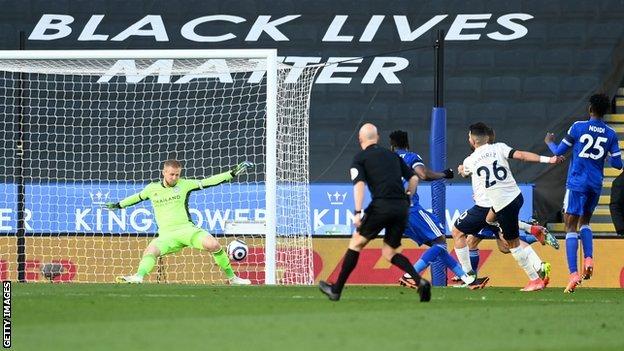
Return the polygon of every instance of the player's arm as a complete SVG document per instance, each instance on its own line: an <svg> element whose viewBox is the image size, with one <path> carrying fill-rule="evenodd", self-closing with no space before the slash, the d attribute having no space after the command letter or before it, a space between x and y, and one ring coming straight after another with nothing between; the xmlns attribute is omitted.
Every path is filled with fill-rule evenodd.
<svg viewBox="0 0 624 351"><path fill-rule="evenodd" d="M223 183L231 181L234 178L245 172L254 166L254 164L248 161L245 161L240 163L233 169L229 171L225 172L203 179L197 181L192 183L189 190L193 190L202 189L219 185Z"/></svg>
<svg viewBox="0 0 624 351"><path fill-rule="evenodd" d="M146 200L149 198L146 188L140 192L129 196L116 203L112 202L105 203L105 207L110 210L125 208L136 204Z"/></svg>
<svg viewBox="0 0 624 351"><path fill-rule="evenodd" d="M403 179L407 180L408 184L406 192L411 202L411 198L416 192L416 188L418 184L418 177L414 171L414 170L407 166L407 165L403 160L399 158L401 170L401 174Z"/></svg>
<svg viewBox="0 0 624 351"><path fill-rule="evenodd" d="M558 145L555 142L555 137L553 133L547 133L544 139L544 141L555 156L559 156L565 154L569 149L575 143L575 139L574 135L576 134L575 124L573 124L568 130L565 137L561 141Z"/></svg>
<svg viewBox="0 0 624 351"><path fill-rule="evenodd" d="M564 157L560 156L553 156L551 157L547 156L543 156L530 152L511 149L508 158L512 158L518 160L526 162L531 162L548 163L552 164L559 163L563 162Z"/></svg>
<svg viewBox="0 0 624 351"><path fill-rule="evenodd" d="M416 174L420 180L430 181L442 179L450 179L454 177L454 173L451 168L447 169L442 172L437 172L433 171L425 166L421 163L422 164L415 164L413 169Z"/></svg>
<svg viewBox="0 0 624 351"><path fill-rule="evenodd" d="M612 141L611 146L609 152L610 155L609 160L609 164L614 168L618 169L622 169L623 165L621 157L621 151L619 147L619 143L617 139L617 137L615 137Z"/></svg>

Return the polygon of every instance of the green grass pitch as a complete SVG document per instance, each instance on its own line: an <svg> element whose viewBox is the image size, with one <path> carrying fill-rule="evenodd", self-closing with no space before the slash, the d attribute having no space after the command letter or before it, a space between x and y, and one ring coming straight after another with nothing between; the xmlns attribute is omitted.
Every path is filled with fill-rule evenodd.
<svg viewBox="0 0 624 351"><path fill-rule="evenodd" d="M508 288L489 288L477 291L453 288L434 288L432 302L420 303L414 290L398 287L347 286L340 302L331 302L314 287L276 287L258 286L246 287L148 284L141 285L71 284L13 284L12 350L238 350L358 350L480 350L624 350L624 294L621 289L580 289L574 294L564 295L560 288L534 293L524 293Z"/></svg>

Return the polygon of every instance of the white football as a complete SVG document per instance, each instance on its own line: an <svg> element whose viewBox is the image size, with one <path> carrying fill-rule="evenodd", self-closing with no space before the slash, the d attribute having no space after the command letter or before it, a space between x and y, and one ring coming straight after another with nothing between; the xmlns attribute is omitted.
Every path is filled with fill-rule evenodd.
<svg viewBox="0 0 624 351"><path fill-rule="evenodd" d="M245 259L248 253L248 246L242 239L237 239L232 241L228 244L227 249L228 255L231 260L237 261L241 261Z"/></svg>

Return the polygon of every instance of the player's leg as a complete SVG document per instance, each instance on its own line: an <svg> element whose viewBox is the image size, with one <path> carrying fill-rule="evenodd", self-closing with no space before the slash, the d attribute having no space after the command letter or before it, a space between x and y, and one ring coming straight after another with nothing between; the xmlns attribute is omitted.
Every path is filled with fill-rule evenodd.
<svg viewBox="0 0 624 351"><path fill-rule="evenodd" d="M482 241L481 237L473 235L468 235L467 242L469 249L469 253L471 266L471 270L478 276L478 272L480 260L480 253L478 245Z"/></svg>
<svg viewBox="0 0 624 351"><path fill-rule="evenodd" d="M343 257L341 269L338 278L333 284L322 280L319 283L319 288L330 300L335 301L339 300L346 281L356 266L359 258L360 251L366 246L368 242L376 237L383 227L384 214L382 209L378 206L370 205L366 210L359 227L354 232L349 242L348 249Z"/></svg>
<svg viewBox="0 0 624 351"><path fill-rule="evenodd" d="M548 245L558 250L559 248L559 244L556 238L549 232L547 228L539 225L537 223L533 224L522 221L519 221L519 226L522 231L520 234L520 240L525 242L529 244L539 241L543 245Z"/></svg>
<svg viewBox="0 0 624 351"><path fill-rule="evenodd" d="M593 274L593 234L589 224L594 210L598 203L599 198L599 194L593 193L587 193L587 198L583 208L583 214L579 219L579 233L583 249L583 255L584 259L583 266L583 272L582 279L590 279Z"/></svg>
<svg viewBox="0 0 624 351"><path fill-rule="evenodd" d="M578 272L578 256L579 238L577 230L580 216L582 215L583 210L583 206L585 202L585 196L583 193L574 191L567 189L564 199L564 221L566 232L566 256L570 274L569 277L569 281L564 291L566 293L574 292L576 288L581 282L581 278Z"/></svg>
<svg viewBox="0 0 624 351"><path fill-rule="evenodd" d="M472 207L460 215L455 222L452 229L452 234L454 241L454 249L459 262L465 272L472 270L472 267L470 259L470 253L467 241L467 237L466 233L479 233L486 225L486 216L489 209L487 208L476 206Z"/></svg>
<svg viewBox="0 0 624 351"><path fill-rule="evenodd" d="M221 269L224 273L230 284L235 285L250 285L251 281L248 279L244 279L239 277L235 274L228 256L214 236L204 230L196 227L190 235L190 239L187 245L200 250L204 250L210 252L215 262Z"/></svg>
<svg viewBox="0 0 624 351"><path fill-rule="evenodd" d="M121 283L142 283L145 277L153 270L158 258L162 252L169 253L172 243L162 239L160 237L151 241L150 243L144 251L136 272L134 275L116 277L116 282Z"/></svg>
<svg viewBox="0 0 624 351"><path fill-rule="evenodd" d="M525 272L529 278L530 282L522 291L534 291L543 289L544 285L537 272L531 264L529 260L529 252L520 245L518 219L519 212L523 204L523 198L521 193L511 203L496 213L496 218L500 226L503 236L509 247L510 252L519 265ZM487 220L492 221L491 217Z"/></svg>

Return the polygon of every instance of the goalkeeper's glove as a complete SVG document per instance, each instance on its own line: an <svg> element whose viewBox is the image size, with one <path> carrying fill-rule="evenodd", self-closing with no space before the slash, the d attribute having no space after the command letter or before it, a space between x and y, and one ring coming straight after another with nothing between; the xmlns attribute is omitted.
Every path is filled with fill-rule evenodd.
<svg viewBox="0 0 624 351"><path fill-rule="evenodd" d="M446 179L450 179L454 178L454 172L452 168L448 168L442 172L444 174L444 178Z"/></svg>
<svg viewBox="0 0 624 351"><path fill-rule="evenodd" d="M248 169L254 167L254 165L252 162L248 161L244 161L240 163L231 171L231 175L234 177L238 176L243 173Z"/></svg>
<svg viewBox="0 0 624 351"><path fill-rule="evenodd" d="M119 202L115 203L111 202L109 202L105 204L105 207L109 210L121 209Z"/></svg>

